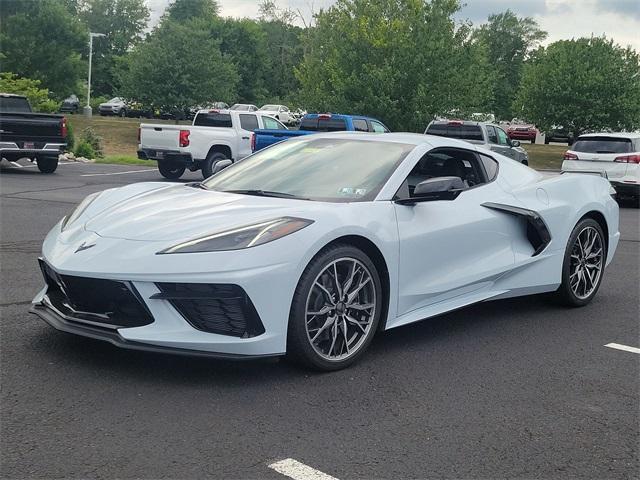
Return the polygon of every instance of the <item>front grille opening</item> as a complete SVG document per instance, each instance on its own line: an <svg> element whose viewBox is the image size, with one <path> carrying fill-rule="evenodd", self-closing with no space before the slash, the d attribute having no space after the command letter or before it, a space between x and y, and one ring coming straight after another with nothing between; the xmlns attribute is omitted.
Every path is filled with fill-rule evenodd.
<svg viewBox="0 0 640 480"><path fill-rule="evenodd" d="M151 324L154 320L151 314L135 289L129 282L65 275L59 274L42 260L41 268L47 287L47 297L53 306L62 313L74 319L100 323L117 328L137 327Z"/></svg>
<svg viewBox="0 0 640 480"><path fill-rule="evenodd" d="M163 299L169 301L176 310L195 328L205 332L245 338L255 337L265 332L264 327L254 306L246 293L240 286L231 284L168 283L156 283L161 293L153 295L151 299Z"/></svg>

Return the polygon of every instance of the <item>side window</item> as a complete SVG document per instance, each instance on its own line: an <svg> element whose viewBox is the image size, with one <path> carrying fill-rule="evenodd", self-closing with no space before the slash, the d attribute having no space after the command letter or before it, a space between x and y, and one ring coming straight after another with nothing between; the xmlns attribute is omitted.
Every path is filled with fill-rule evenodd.
<svg viewBox="0 0 640 480"><path fill-rule="evenodd" d="M241 127L243 130L252 131L256 130L258 127L258 121L256 115L248 114L239 114Z"/></svg>
<svg viewBox="0 0 640 480"><path fill-rule="evenodd" d="M495 129L497 132L498 140L498 144L500 145L509 146L510 144L507 134L500 128L496 127Z"/></svg>
<svg viewBox="0 0 640 480"><path fill-rule="evenodd" d="M472 187L483 184L487 182L483 169L480 164L480 160L476 153L466 150L461 149L439 148L429 152L422 157L414 167L397 194L398 198L405 198L407 194L412 196L416 186L423 181L431 178L452 176L456 176L462 179L466 187ZM495 169L497 173L497 164Z"/></svg>
<svg viewBox="0 0 640 480"><path fill-rule="evenodd" d="M289 107L283 106L282 109L283 112L288 112L291 111L287 108Z"/></svg>
<svg viewBox="0 0 640 480"><path fill-rule="evenodd" d="M488 125L486 126L488 138L488 142L491 143L497 144L498 140L496 130L494 126Z"/></svg>
<svg viewBox="0 0 640 480"><path fill-rule="evenodd" d="M271 117L266 116L262 116L263 124L265 129L285 129L284 125L275 119Z"/></svg>
<svg viewBox="0 0 640 480"><path fill-rule="evenodd" d="M497 175L499 165L497 161L492 158L488 156L483 154L479 154L481 160L485 170L487 177L487 181L491 181L495 179Z"/></svg>
<svg viewBox="0 0 640 480"><path fill-rule="evenodd" d="M388 129L383 125L377 121L371 120L371 124L373 132L380 133L387 133Z"/></svg>
<svg viewBox="0 0 640 480"><path fill-rule="evenodd" d="M368 126L366 120L362 119L353 119L353 124L355 132L356 131L364 132L368 132Z"/></svg>

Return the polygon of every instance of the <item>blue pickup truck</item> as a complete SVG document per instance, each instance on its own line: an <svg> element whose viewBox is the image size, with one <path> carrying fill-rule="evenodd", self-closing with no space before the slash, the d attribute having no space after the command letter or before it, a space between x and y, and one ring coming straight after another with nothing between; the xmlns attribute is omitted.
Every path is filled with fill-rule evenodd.
<svg viewBox="0 0 640 480"><path fill-rule="evenodd" d="M298 130L266 129L258 129L253 132L251 139L251 147L254 152L273 144L291 138L321 132L348 131L355 131L385 133L390 131L380 120L362 116L335 114L307 114L302 119Z"/></svg>

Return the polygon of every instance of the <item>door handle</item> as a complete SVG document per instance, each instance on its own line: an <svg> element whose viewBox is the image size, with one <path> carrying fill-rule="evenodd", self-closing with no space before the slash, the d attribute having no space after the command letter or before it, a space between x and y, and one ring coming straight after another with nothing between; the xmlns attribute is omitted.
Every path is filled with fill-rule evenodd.
<svg viewBox="0 0 640 480"><path fill-rule="evenodd" d="M242 140L247 140L251 137L244 136L240 138L244 139Z"/></svg>

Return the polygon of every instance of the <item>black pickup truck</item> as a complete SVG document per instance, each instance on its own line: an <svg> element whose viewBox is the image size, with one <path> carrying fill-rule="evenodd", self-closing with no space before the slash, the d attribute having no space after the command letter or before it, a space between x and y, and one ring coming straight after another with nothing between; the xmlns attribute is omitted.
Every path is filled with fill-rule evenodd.
<svg viewBox="0 0 640 480"><path fill-rule="evenodd" d="M26 97L12 94L0 93L0 157L10 161L26 158L36 162L39 170L44 173L51 173L55 171L58 165L58 155L64 151L66 146L67 128L66 118L60 115L33 113Z"/></svg>

